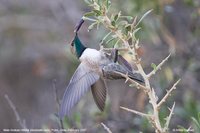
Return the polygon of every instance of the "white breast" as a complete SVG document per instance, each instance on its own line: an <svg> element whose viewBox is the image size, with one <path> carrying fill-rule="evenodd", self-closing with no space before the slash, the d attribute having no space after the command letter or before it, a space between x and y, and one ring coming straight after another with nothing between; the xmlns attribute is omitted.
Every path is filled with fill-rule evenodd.
<svg viewBox="0 0 200 133"><path fill-rule="evenodd" d="M101 53L95 49L87 48L82 54L80 58L79 58L81 62L85 62L90 64L91 65L98 65L101 59Z"/></svg>

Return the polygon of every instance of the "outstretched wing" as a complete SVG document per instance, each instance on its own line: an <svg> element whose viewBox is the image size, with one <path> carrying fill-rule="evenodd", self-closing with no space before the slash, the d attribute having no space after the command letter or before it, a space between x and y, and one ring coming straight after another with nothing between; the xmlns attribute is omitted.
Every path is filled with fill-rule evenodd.
<svg viewBox="0 0 200 133"><path fill-rule="evenodd" d="M94 99L96 104L101 111L103 111L105 106L106 98L106 93L107 91L105 83L103 79L101 77L97 82L92 85L91 88L93 96Z"/></svg>
<svg viewBox="0 0 200 133"><path fill-rule="evenodd" d="M92 85L99 79L99 75L96 73L90 70L87 66L82 63L78 66L78 67L71 79L69 84L68 85L66 89L63 97L59 114L59 116L61 119L66 115L70 116L69 115L70 111L78 102L83 95L88 91L91 86Z"/></svg>

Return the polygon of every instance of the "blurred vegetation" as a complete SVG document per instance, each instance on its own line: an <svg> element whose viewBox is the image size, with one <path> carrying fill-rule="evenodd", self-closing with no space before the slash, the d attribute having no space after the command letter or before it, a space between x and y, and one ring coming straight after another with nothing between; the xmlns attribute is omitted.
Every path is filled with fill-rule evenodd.
<svg viewBox="0 0 200 133"><path fill-rule="evenodd" d="M0 5L0 102L1 106L0 111L0 130L7 128L20 128L10 107L4 98L4 94L8 94L10 98L16 106L21 117L26 120L27 128L58 128L59 122L54 114L57 112L56 105L52 88L53 79L57 80L56 87L58 90L58 97L61 98L70 78L77 66L78 62L70 52L68 45L73 35L73 28L85 12L91 11L82 0L76 1L67 0L65 1L53 1L55 0L43 1L38 0L32 1L20 0L16 1L8 0L1 0ZM199 114L200 110L200 45L200 4L199 0L156 0L152 1L146 0L113 0L113 7L119 11L120 10L125 14L141 17L148 9L153 9L153 12L144 19L139 25L141 28L136 35L140 40L142 46L140 51L146 71L150 71L151 63L159 63L161 59L167 55L168 50L173 53L173 58L163 67L163 71L156 76L156 80L152 81L155 88L167 88L158 90L160 96L164 95L166 89L170 87L176 77L181 77L182 81L175 92L171 97L171 100L167 101L166 106L162 108L161 119L168 113L167 107L171 106L172 101L176 101L175 115L172 118L171 129L185 129L185 133L190 126L195 132L200 132L199 124L200 122ZM64 122L64 128L86 128L88 132L105 132L99 122L103 122L114 132L123 132L132 133L141 131L144 132L153 132L149 124L146 120L132 114L129 114L119 109L119 106L123 104L130 108L137 109L143 112L149 110L144 96L135 89L131 89L127 86L124 86L123 81L116 81L112 82L108 82L109 92L109 96L106 109L104 113L100 113L93 101L90 92L85 96L77 106L72 117ZM101 28L97 31L92 29L88 34L87 29L88 23L86 23L80 33L81 39L90 47L99 48L98 44L106 32Z"/></svg>

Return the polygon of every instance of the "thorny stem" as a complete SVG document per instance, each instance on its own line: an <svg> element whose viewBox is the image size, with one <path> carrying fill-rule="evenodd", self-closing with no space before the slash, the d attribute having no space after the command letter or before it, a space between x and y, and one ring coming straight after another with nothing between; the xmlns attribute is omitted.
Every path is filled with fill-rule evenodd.
<svg viewBox="0 0 200 133"><path fill-rule="evenodd" d="M124 33L117 27L112 25L111 21L112 20L108 18L107 11L101 11L103 12L101 16L100 17L96 17L97 21L103 24L106 28L110 30L109 34L112 33L121 41L123 46L118 49L128 49L127 51L131 54L132 58L136 65L138 71L142 76L144 79L145 85L142 85L137 83L130 79L127 75L122 74L120 74L126 78L126 82L130 81L135 84L138 88L142 89L143 91L147 93L149 99L149 103L152 105L153 111L151 114L147 114L133 110L123 107L119 107L125 110L139 115L147 118L153 126L155 128L155 132L158 133L167 133L168 131L168 125L174 110L175 104L173 106L168 117L167 116L166 122L164 127L162 127L160 122L159 115L159 111L160 107L165 101L176 87L179 81L179 79L167 93L160 101L158 104L158 98L155 92L154 88L151 87L150 83L149 78L156 73L158 69L160 69L163 64L167 61L170 56L170 54L156 67L158 68L153 70L148 74L146 74L141 64L141 60L137 52L139 48L139 40L136 40L135 36L133 36L133 34L124 35ZM132 23L130 27L136 27L141 20L149 13L151 12L151 10L144 14L144 16L139 20L138 24L136 21L137 17L136 16ZM101 50L106 49L106 48L101 47ZM94 9L98 10L97 7L93 6L95 8ZM94 0L95 6L96 4ZM128 40L132 39L132 41Z"/></svg>
<svg viewBox="0 0 200 133"><path fill-rule="evenodd" d="M120 106L121 109L134 113L143 117L149 118L153 116L148 114L147 114L134 110L124 107Z"/></svg>
<svg viewBox="0 0 200 133"><path fill-rule="evenodd" d="M155 95L155 91L151 88L149 80L147 74L145 73L143 68L140 62L137 52L136 47L135 47L132 49L129 47L129 50L132 54L134 60L135 58L137 68L140 73L143 77L145 81L145 88L147 88L149 90L147 94L148 94L150 104L152 104L153 110L152 118L150 119L153 124L154 128L155 126L156 132L161 133L163 130L161 126L160 120L159 118L159 114L157 106L157 101L156 97L158 96ZM125 47L130 46L129 42L127 40L123 39L119 31L117 30L109 29L119 38L120 38L124 45L124 47ZM108 17L107 16L103 17L105 18L103 22L104 25L108 28L109 28L110 21ZM147 116L145 115L140 113L141 116ZM138 114L138 112L132 111L133 112L137 114ZM124 107L123 109L125 109Z"/></svg>
<svg viewBox="0 0 200 133"><path fill-rule="evenodd" d="M168 90L166 94L158 104L157 105L159 110L160 107L166 100L170 95L173 90L176 89L177 84L180 82L180 79L175 83L174 84L170 90Z"/></svg>
<svg viewBox="0 0 200 133"><path fill-rule="evenodd" d="M166 119L165 128L164 126L164 131L167 132L168 130L169 125L171 118L172 117L175 106L175 101L171 109L169 108L170 113L168 117Z"/></svg>
<svg viewBox="0 0 200 133"><path fill-rule="evenodd" d="M153 75L159 70L160 70L163 64L168 60L171 55L170 53L163 61L162 59L162 62L155 68L157 69L155 69L148 74L147 77L148 78L149 78Z"/></svg>

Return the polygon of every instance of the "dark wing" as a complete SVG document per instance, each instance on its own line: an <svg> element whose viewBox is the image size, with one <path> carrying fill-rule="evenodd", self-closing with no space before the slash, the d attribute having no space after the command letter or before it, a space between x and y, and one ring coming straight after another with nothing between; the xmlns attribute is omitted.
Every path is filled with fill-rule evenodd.
<svg viewBox="0 0 200 133"><path fill-rule="evenodd" d="M118 55L118 59L117 59L119 64L120 64L125 67L130 71L132 71L132 68L130 64L120 55Z"/></svg>
<svg viewBox="0 0 200 133"><path fill-rule="evenodd" d="M120 75L122 74L126 75L127 74L129 75L127 76L134 80L141 83L144 83L144 80L141 74L137 73L133 71L133 72L128 70L128 69L121 65L116 63L111 63L103 67L103 74L106 78L111 79L124 79L124 76Z"/></svg>
<svg viewBox="0 0 200 133"><path fill-rule="evenodd" d="M103 79L101 77L97 82L92 85L91 88L93 96L94 99L96 104L101 111L103 111L105 106L106 98L106 90L107 92L106 86Z"/></svg>
<svg viewBox="0 0 200 133"><path fill-rule="evenodd" d="M78 66L78 67L71 79L69 84L68 85L66 89L63 97L59 114L59 116L61 119L66 115L70 116L69 115L70 111L78 102L83 95L88 91L91 86L92 85L99 79L99 75L96 73L90 70L87 66L82 63Z"/></svg>

